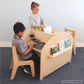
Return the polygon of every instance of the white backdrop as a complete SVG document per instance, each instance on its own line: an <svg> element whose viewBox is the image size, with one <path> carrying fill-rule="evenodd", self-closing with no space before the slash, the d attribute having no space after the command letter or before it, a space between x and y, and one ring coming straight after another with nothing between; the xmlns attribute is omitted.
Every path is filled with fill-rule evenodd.
<svg viewBox="0 0 84 84"><path fill-rule="evenodd" d="M65 31L64 30L65 27L76 30L77 32L77 42L80 43L84 43L84 32L83 34L84 30L84 0L0 0L0 42L10 42L13 36L13 24L18 21L23 22L26 27L26 32L29 28L30 30L29 17L30 13L31 15L31 11L30 6L32 1L37 1L40 5L40 13L39 11L40 15L44 18L44 20L47 25L51 25L53 29L61 31Z"/></svg>

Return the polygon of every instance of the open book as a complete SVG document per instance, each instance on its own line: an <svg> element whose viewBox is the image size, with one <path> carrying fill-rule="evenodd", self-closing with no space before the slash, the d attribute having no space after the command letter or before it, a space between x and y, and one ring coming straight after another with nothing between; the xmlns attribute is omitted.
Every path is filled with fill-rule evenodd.
<svg viewBox="0 0 84 84"><path fill-rule="evenodd" d="M52 33L52 29L51 26L46 26L46 28L43 28L45 33L47 33L51 34Z"/></svg>

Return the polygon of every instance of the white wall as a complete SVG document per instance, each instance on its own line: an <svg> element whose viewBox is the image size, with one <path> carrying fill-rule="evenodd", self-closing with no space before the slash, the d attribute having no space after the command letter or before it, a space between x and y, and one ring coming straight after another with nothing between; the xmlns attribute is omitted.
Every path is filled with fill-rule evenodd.
<svg viewBox="0 0 84 84"><path fill-rule="evenodd" d="M27 30L30 28L29 21L29 17L28 19L30 11L28 10L30 9L29 4L29 0L0 0L0 42L8 42L12 40L13 36L13 25L18 21L22 22L26 27L26 31Z"/></svg>
<svg viewBox="0 0 84 84"><path fill-rule="evenodd" d="M77 32L77 42L80 43L84 43L84 32L83 34L84 30L84 0L34 0L35 1L39 2L40 6L41 5L40 9L40 13L47 25L51 25L53 29L61 31L65 31L64 30L65 27L76 30ZM29 22L29 18L28 18L30 13L31 13L30 7L31 3L33 0L0 0L0 42L7 42L11 41L13 34L13 24L18 21L23 22L26 27L26 32L30 27Z"/></svg>

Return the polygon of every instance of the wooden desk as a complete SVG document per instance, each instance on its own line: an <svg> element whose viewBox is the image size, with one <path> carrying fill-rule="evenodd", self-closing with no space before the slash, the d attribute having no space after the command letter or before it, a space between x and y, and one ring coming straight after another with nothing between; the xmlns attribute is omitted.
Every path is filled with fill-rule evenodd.
<svg viewBox="0 0 84 84"><path fill-rule="evenodd" d="M40 40L40 41L45 43L44 48L43 46L42 50L38 50L34 48L32 49L38 52L40 52L40 80L41 80L46 76L53 72L54 71L58 69L64 65L69 62L71 62L72 51L72 47L71 47L67 49L67 48L62 52L58 51L60 52L57 52L56 56L53 58L50 52L51 46L56 46L59 41L63 41L69 39L71 39L71 45L73 45L73 39L72 35L69 34L71 33L65 32L59 32L55 35L46 33L44 32L38 31L31 29L30 30L26 32L22 38L23 40L27 39L30 40L30 39L29 35L33 33L34 33L35 37L36 38Z"/></svg>
<svg viewBox="0 0 84 84"><path fill-rule="evenodd" d="M34 48L32 49L35 51L41 53L41 50Z"/></svg>

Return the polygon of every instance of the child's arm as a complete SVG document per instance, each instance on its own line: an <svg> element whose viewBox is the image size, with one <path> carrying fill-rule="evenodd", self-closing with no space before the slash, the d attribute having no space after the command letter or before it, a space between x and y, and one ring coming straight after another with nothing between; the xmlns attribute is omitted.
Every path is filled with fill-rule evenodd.
<svg viewBox="0 0 84 84"><path fill-rule="evenodd" d="M42 17L40 15L41 23L41 27L44 28L46 27L44 23L44 21Z"/></svg>
<svg viewBox="0 0 84 84"><path fill-rule="evenodd" d="M24 56L28 54L33 48L33 45L29 45L29 49L23 53L21 54Z"/></svg>
<svg viewBox="0 0 84 84"><path fill-rule="evenodd" d="M17 47L19 48L17 48L20 53L24 56L28 54L33 48L33 44L29 45L27 45L23 42L25 41L19 41L18 46ZM29 47L28 48L28 46L29 46Z"/></svg>
<svg viewBox="0 0 84 84"><path fill-rule="evenodd" d="M36 25L34 19L30 16L29 18L31 26L31 28L36 28L34 29L39 28L44 28L46 26L44 25L43 24L43 20L41 20L41 25Z"/></svg>
<svg viewBox="0 0 84 84"><path fill-rule="evenodd" d="M35 43L33 41L29 41L31 42L26 45L30 46L28 45L33 45Z"/></svg>
<svg viewBox="0 0 84 84"><path fill-rule="evenodd" d="M45 25L42 17L40 16L41 21L41 25Z"/></svg>

